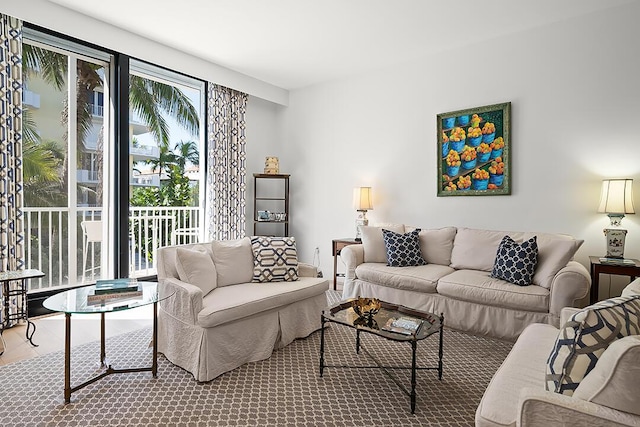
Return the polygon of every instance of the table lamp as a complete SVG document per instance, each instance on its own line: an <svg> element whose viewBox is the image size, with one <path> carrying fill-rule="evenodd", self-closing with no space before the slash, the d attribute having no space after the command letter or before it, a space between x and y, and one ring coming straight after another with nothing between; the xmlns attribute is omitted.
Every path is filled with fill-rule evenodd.
<svg viewBox="0 0 640 427"><path fill-rule="evenodd" d="M368 226L368 220L366 217L366 212L373 209L372 200L372 196L371 187L358 187L354 189L354 208L359 212L358 216L356 220L356 241L361 241L361 233L360 226Z"/></svg>
<svg viewBox="0 0 640 427"><path fill-rule="evenodd" d="M635 214L633 202L632 185L633 179L603 179L600 200L600 204L598 210L599 213L607 213L612 227L620 227L622 220L626 214ZM606 258L624 258L624 247L627 230L619 228L608 228L603 230L606 239L607 249Z"/></svg>

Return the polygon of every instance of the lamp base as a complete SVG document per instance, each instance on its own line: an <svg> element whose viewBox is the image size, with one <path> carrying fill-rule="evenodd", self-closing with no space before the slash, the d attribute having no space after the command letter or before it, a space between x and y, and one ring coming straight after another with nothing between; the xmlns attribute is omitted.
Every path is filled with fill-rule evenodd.
<svg viewBox="0 0 640 427"><path fill-rule="evenodd" d="M360 226L368 226L368 220L366 217L366 211L364 211L358 210L359 214L356 220L356 235L355 240L357 241L361 241L361 233Z"/></svg>
<svg viewBox="0 0 640 427"><path fill-rule="evenodd" d="M624 253L625 237L628 231L624 229L604 229L603 232L605 236L606 242L606 246L607 250L606 255L607 258L617 258L621 259L624 258Z"/></svg>

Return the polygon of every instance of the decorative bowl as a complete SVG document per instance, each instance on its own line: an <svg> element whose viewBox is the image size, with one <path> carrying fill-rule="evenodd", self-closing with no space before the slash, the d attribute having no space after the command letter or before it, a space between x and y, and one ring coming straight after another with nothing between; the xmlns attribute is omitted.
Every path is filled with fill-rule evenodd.
<svg viewBox="0 0 640 427"><path fill-rule="evenodd" d="M358 298L352 301L352 307L354 311L358 316L363 317L371 317L379 312L381 305L380 300L372 298Z"/></svg>

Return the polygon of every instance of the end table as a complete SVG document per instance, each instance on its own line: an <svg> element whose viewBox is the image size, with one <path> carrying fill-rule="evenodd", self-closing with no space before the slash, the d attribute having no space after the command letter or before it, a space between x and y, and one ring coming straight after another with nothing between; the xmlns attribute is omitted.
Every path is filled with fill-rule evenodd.
<svg viewBox="0 0 640 427"><path fill-rule="evenodd" d="M332 240L332 254L334 258L333 279L333 290L335 291L337 288L337 277L339 277L337 270L337 262L338 256L343 248L350 245L362 243L353 238L340 238Z"/></svg>
<svg viewBox="0 0 640 427"><path fill-rule="evenodd" d="M640 276L640 260L634 259L626 259L633 262L633 264L619 264L602 262L598 256L590 256L590 268L592 283L590 291L590 304L598 303L599 289L599 274L607 274L625 276L629 276L631 281Z"/></svg>

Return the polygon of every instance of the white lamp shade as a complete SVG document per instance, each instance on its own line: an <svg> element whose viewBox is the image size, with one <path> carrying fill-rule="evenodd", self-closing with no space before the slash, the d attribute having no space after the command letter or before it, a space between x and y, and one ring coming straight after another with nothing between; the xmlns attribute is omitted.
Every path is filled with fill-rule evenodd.
<svg viewBox="0 0 640 427"><path fill-rule="evenodd" d="M632 179L612 179L610 180L603 180L600 200L600 204L598 210L599 213L627 214L633 214L635 213L633 201Z"/></svg>
<svg viewBox="0 0 640 427"><path fill-rule="evenodd" d="M371 187L358 187L354 189L354 199L353 197L354 208L357 210L365 211L373 209Z"/></svg>

